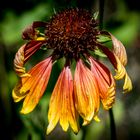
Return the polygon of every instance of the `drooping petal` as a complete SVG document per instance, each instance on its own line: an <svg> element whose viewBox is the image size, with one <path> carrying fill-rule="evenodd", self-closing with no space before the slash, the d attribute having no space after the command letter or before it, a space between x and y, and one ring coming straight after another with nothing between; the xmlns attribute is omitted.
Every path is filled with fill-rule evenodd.
<svg viewBox="0 0 140 140"><path fill-rule="evenodd" d="M113 51L115 54L119 59L121 63L125 66L127 63L127 56L125 48L123 44L116 38L110 33L111 39L112 39L113 47Z"/></svg>
<svg viewBox="0 0 140 140"><path fill-rule="evenodd" d="M89 60L91 64L91 70L95 76L96 80L98 84L98 86L100 93L101 100L103 104L103 107L107 110L111 108L113 103L114 103L115 97L115 82L113 77L111 73L108 68L98 61L94 59L91 57L89 57Z"/></svg>
<svg viewBox="0 0 140 140"><path fill-rule="evenodd" d="M116 73L116 75L114 76L116 80L119 80L124 78L125 82L123 87L124 93L129 92L131 89L132 91L132 84L131 80L128 75L124 66L121 62L119 58L113 53L115 52L111 52L109 49L102 45L98 44L98 47L106 54L110 61L113 65L115 69Z"/></svg>
<svg viewBox="0 0 140 140"><path fill-rule="evenodd" d="M28 43L23 45L18 51L15 56L14 63L14 68L16 72L18 75L18 76L23 77L29 76L26 72L24 65L31 56L41 47L44 42L42 41L32 41Z"/></svg>
<svg viewBox="0 0 140 140"><path fill-rule="evenodd" d="M130 78L126 72L125 77L125 79L123 87L124 93L126 93L132 90L132 83Z"/></svg>
<svg viewBox="0 0 140 140"><path fill-rule="evenodd" d="M46 88L50 75L52 67L52 62L51 57L39 63L30 70L27 74L31 75L29 77L25 77L21 78L20 82L17 84L12 93L12 95L14 99L15 102L19 102L21 99L25 98L23 103L23 107L22 108L21 113L26 114L32 111L38 103L44 92Z"/></svg>
<svg viewBox="0 0 140 140"><path fill-rule="evenodd" d="M120 41L114 36L110 33L105 31L102 32L102 33L110 36L113 44L113 50L114 54L118 57L121 63L125 66L127 63L127 55L126 50L124 46L121 42L122 41Z"/></svg>
<svg viewBox="0 0 140 140"><path fill-rule="evenodd" d="M55 127L59 120L61 126L64 131L68 131L67 130L69 126L70 125L73 131L76 133L78 132L77 117L77 115L74 104L73 89L73 82L71 72L69 67L67 66L66 68L65 66L59 77L52 94L49 107L48 118L49 124L47 130L47 134L49 134Z"/></svg>
<svg viewBox="0 0 140 140"><path fill-rule="evenodd" d="M124 84L123 89L124 93L126 93L132 90L132 83L130 78L127 73L125 68L124 67L121 63L117 56L114 55L116 59L117 63L117 67L116 72L115 79L119 80L120 79L124 78Z"/></svg>
<svg viewBox="0 0 140 140"><path fill-rule="evenodd" d="M82 60L78 60L77 63L75 72L74 77L74 88L75 100L76 108L78 112L84 120L83 126L84 125L90 122L94 117L97 113L99 109L99 93L98 86L96 82L96 80L93 74L82 62Z"/></svg>

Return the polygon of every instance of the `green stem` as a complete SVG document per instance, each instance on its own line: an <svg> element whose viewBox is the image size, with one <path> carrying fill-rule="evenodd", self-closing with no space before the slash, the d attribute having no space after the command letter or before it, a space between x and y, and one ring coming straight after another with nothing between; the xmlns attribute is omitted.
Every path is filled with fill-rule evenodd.
<svg viewBox="0 0 140 140"><path fill-rule="evenodd" d="M109 110L110 124L110 128L111 140L117 140L116 135L116 129L115 122L114 118L113 111L112 109Z"/></svg>

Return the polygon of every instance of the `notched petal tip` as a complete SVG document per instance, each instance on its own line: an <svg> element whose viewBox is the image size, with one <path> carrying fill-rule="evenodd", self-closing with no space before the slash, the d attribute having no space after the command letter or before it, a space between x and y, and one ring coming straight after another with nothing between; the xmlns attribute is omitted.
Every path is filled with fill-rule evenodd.
<svg viewBox="0 0 140 140"><path fill-rule="evenodd" d="M49 124L47 130L47 134L48 134L54 129L58 122L59 120L60 125L64 131L67 131L69 127L69 125L76 134L78 131L77 117L73 99L73 84L72 75L69 66L65 66L60 74L53 91L50 101L48 114L48 118Z"/></svg>
<svg viewBox="0 0 140 140"><path fill-rule="evenodd" d="M106 110L110 110L108 109L112 108L113 105L115 101L116 89L116 87L113 83L108 89L107 94L106 92L107 96L105 99L102 99L103 108Z"/></svg>

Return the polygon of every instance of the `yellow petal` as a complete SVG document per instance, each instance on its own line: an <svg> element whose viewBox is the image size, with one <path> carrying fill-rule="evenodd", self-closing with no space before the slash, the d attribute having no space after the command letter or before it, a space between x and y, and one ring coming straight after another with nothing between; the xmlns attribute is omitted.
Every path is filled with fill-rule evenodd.
<svg viewBox="0 0 140 140"><path fill-rule="evenodd" d="M130 78L129 77L127 73L126 72L124 85L123 87L124 93L126 93L132 90L132 83Z"/></svg>
<svg viewBox="0 0 140 140"><path fill-rule="evenodd" d="M73 82L71 73L69 67L64 67L64 68L61 73L56 84L52 94L49 106L48 118L49 124L47 130L47 134L49 134L55 127L58 121L60 121L60 124L63 130L66 132L69 126L70 125L74 132L77 133L78 131L77 119L76 112L74 105L73 96Z"/></svg>
<svg viewBox="0 0 140 140"><path fill-rule="evenodd" d="M76 69L74 77L74 88L75 100L76 108L78 112L84 120L85 121L90 122L99 108L99 93L97 85L96 80L92 72L85 66L83 64L81 60L80 60L77 62Z"/></svg>
<svg viewBox="0 0 140 140"><path fill-rule="evenodd" d="M118 56L114 56L116 57L117 64L116 75L114 76L116 80L117 79L118 80L124 78L124 86L123 87L124 93L126 93L132 90L132 83L129 76L128 75L126 71L126 70L117 57Z"/></svg>
<svg viewBox="0 0 140 140"><path fill-rule="evenodd" d="M115 56L117 63L116 75L114 76L116 80L122 79L125 75L126 73L126 71L124 67L121 63L117 56Z"/></svg>
<svg viewBox="0 0 140 140"><path fill-rule="evenodd" d="M14 102L18 102L24 98L28 92L20 93L20 89L22 86L22 84L20 80L17 85L15 87L12 92L12 96L14 100Z"/></svg>

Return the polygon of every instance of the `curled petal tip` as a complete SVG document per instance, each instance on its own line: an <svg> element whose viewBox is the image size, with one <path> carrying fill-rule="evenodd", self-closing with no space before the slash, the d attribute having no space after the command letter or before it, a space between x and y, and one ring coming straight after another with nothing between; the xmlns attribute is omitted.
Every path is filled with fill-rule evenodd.
<svg viewBox="0 0 140 140"><path fill-rule="evenodd" d="M123 93L127 93L132 90L133 86L132 87L132 83L127 73L125 76L125 80L123 88L123 91L124 89Z"/></svg>
<svg viewBox="0 0 140 140"><path fill-rule="evenodd" d="M125 76L126 72L126 71L124 67L121 63L118 57L114 54L117 64L117 67L115 71L116 71L116 75L113 77L117 80L120 80L121 79Z"/></svg>
<svg viewBox="0 0 140 140"><path fill-rule="evenodd" d="M31 75L27 73L23 73L25 74L20 75L21 78L26 77L31 77Z"/></svg>

